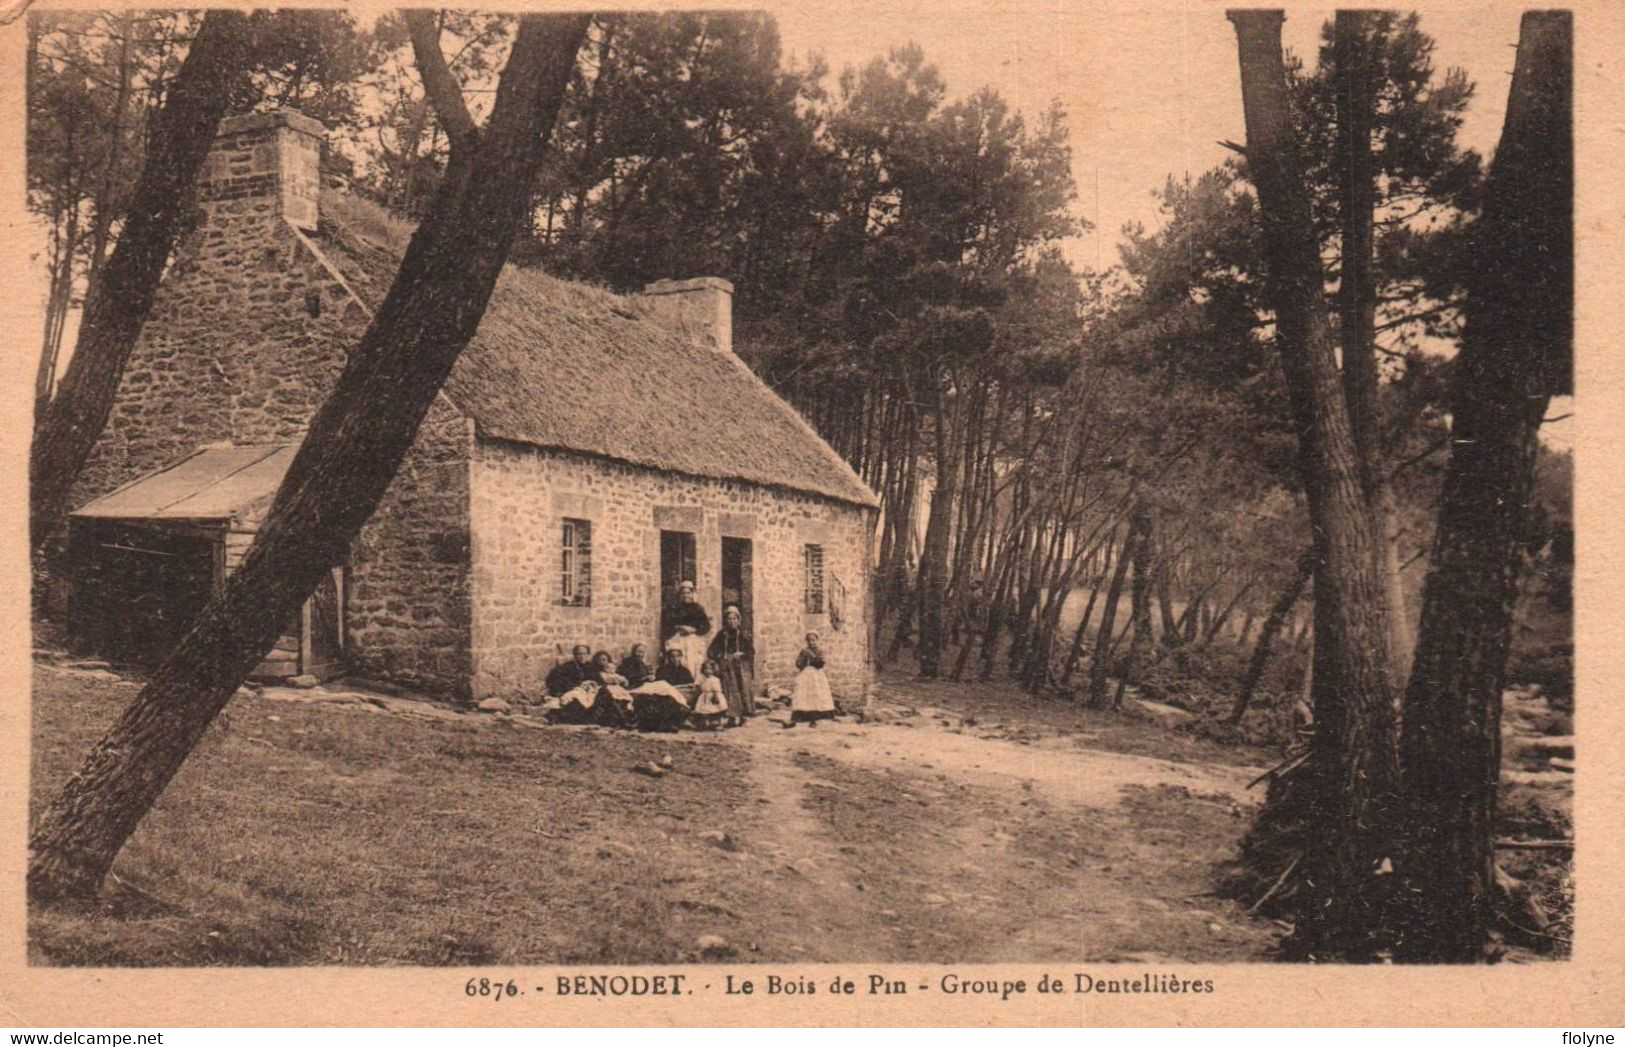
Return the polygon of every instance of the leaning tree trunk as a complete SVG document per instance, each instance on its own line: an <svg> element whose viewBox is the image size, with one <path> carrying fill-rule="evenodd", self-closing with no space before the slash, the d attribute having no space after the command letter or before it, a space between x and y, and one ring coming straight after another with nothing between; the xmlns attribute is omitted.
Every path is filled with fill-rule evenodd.
<svg viewBox="0 0 1625 1047"><path fill-rule="evenodd" d="M1307 550L1299 559L1296 571L1287 587L1283 589L1266 617L1241 687L1229 717L1229 724L1240 724L1261 680L1275 640L1281 631L1314 571L1315 559L1312 550Z"/></svg>
<svg viewBox="0 0 1625 1047"><path fill-rule="evenodd" d="M1130 535L1139 535L1131 554L1133 577L1130 596L1132 637L1129 649L1118 671L1118 683L1112 701L1112 708L1120 708L1131 678L1137 680L1143 676L1143 664L1148 658L1154 642L1151 611L1154 565L1153 530L1154 522L1150 510L1142 505L1136 508L1129 527Z"/></svg>
<svg viewBox="0 0 1625 1047"><path fill-rule="evenodd" d="M125 366L143 327L174 246L184 227L187 198L211 146L229 99L246 80L251 29L246 15L221 9L207 14L157 113L144 162L117 245L89 289L74 350L56 394L37 418L30 455L30 541L35 553L43 551L67 510L71 489L107 421Z"/></svg>
<svg viewBox="0 0 1625 1047"><path fill-rule="evenodd" d="M436 45L428 54L413 39L426 87L455 143L447 175L425 219L412 238L392 287L309 428L246 560L45 812L32 837L28 883L35 899L94 893L120 849L241 682L372 514L463 347L474 334L513 240L525 221L534 181L589 17L523 16L485 128L474 128Z"/></svg>
<svg viewBox="0 0 1625 1047"><path fill-rule="evenodd" d="M1281 11L1230 11L1237 35L1247 139L1247 169L1257 191L1265 246L1269 301L1276 315L1278 345L1298 439L1300 467L1315 538L1315 734L1307 772L1317 836L1304 859L1305 903L1296 925L1293 948L1306 956L1369 959L1383 916L1373 897L1378 882L1371 872L1394 852L1394 812L1398 783L1396 698L1392 680L1386 607L1377 562L1377 543L1361 477L1324 300L1322 270L1296 132L1292 124L1281 44Z"/></svg>
<svg viewBox="0 0 1625 1047"><path fill-rule="evenodd" d="M1525 12L1502 135L1486 185L1483 212L1474 231L1463 333L1451 403L1452 445L1424 598L1416 665L1408 688L1403 743L1411 841L1402 871L1409 907L1400 955L1417 962L1472 962L1484 960L1495 880L1493 823L1500 768L1500 701L1519 585L1520 550L1538 445L1538 432L1549 396L1571 390L1573 278L1572 19L1568 11Z"/></svg>
<svg viewBox="0 0 1625 1047"><path fill-rule="evenodd" d="M1096 577L1072 639L1066 666L1060 686L1064 690L1069 687L1077 665L1081 659L1086 644L1088 627L1093 615L1094 608L1104 583L1104 571L1109 569L1116 541L1116 528L1105 539L1104 547L1105 561L1101 568L1102 575Z"/></svg>
<svg viewBox="0 0 1625 1047"><path fill-rule="evenodd" d="M1086 693L1086 704L1097 709L1105 704L1110 659L1114 642L1114 627L1124 581L1139 539L1136 523L1140 518L1137 513L1131 516L1130 525L1118 555L1118 561L1112 575L1092 656L1088 687Z"/></svg>

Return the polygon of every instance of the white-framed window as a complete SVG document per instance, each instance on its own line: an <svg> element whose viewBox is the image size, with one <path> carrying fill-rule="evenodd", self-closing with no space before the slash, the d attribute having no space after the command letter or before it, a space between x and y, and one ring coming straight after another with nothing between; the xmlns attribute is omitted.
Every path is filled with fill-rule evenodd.
<svg viewBox="0 0 1625 1047"><path fill-rule="evenodd" d="M591 602L591 523L585 520L566 518L562 522L560 603L574 606L588 606Z"/></svg>
<svg viewBox="0 0 1625 1047"><path fill-rule="evenodd" d="M805 544L804 549L804 612L810 614L822 614L825 610L825 583L823 549L819 544Z"/></svg>

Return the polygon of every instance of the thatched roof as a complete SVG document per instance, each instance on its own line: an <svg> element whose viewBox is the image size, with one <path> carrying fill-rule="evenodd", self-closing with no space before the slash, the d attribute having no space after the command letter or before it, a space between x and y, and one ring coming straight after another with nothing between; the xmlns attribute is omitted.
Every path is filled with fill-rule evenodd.
<svg viewBox="0 0 1625 1047"><path fill-rule="evenodd" d="M644 300L510 266L502 274L476 336L460 357L444 391L484 437L588 454L657 469L796 490L863 505L877 505L876 496L795 410L773 393L735 354L700 346L655 317L654 309ZM343 193L323 194L318 244L367 309L378 306L393 279L409 228Z"/></svg>

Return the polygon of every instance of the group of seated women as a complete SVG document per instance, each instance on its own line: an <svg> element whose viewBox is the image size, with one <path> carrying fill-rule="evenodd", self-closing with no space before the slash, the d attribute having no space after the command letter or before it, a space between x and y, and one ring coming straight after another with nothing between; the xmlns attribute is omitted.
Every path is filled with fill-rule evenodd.
<svg viewBox="0 0 1625 1047"><path fill-rule="evenodd" d="M693 685L695 679L682 650L677 648L668 649L660 665L654 668L647 661L647 644L638 643L633 645L628 655L617 664L607 650L591 654L588 645L576 645L572 651L572 659L555 667L546 678L545 684L549 696L559 697L586 684L599 686L612 685L634 689L656 680L679 686Z"/></svg>
<svg viewBox="0 0 1625 1047"><path fill-rule="evenodd" d="M646 730L678 730L698 711L692 694L695 677L686 665L682 649L670 648L658 669L648 664L646 644L639 643L617 664L607 650L591 654L587 645L575 645L570 660L555 667L545 679L549 697L544 705L549 718L557 722L595 723L607 726L635 727Z"/></svg>

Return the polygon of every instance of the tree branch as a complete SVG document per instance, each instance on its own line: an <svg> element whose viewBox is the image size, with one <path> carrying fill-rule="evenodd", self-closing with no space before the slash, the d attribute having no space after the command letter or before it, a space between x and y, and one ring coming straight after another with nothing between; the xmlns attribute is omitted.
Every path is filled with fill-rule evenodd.
<svg viewBox="0 0 1625 1047"><path fill-rule="evenodd" d="M431 13L426 9L402 11L402 17L409 32L415 59L426 93L455 152L466 151L478 131L467 109L460 84L447 65L439 43L439 30Z"/></svg>

